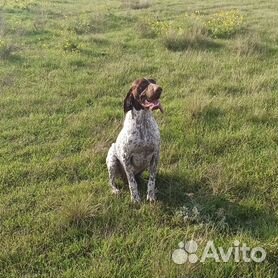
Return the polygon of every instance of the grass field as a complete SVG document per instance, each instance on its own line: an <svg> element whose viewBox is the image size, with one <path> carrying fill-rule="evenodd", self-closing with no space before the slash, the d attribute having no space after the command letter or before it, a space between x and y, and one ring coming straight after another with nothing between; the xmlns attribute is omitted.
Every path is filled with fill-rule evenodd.
<svg viewBox="0 0 278 278"><path fill-rule="evenodd" d="M208 278L213 277L278 277L278 79L277 70L278 48L278 6L276 0L210 0L206 1L158 0L135 1L59 0L40 1L36 0L0 0L0 273L0 277L91 277L95 278L116 277ZM154 112L161 129L162 140L160 169L157 184L159 190L157 203L151 204L145 201L139 207L132 204L127 186L122 185L123 192L119 198L112 195L109 188L105 159L109 147L120 131L123 119L122 103L132 81L142 77L154 77L164 90L162 100L165 110L164 114ZM252 247L259 246L266 250L267 256L263 263L227 262L215 262L211 259L201 263L176 265L170 257L181 241L194 238L203 249L208 239L227 249L236 239ZM140 194L145 200L147 174L140 181Z"/></svg>

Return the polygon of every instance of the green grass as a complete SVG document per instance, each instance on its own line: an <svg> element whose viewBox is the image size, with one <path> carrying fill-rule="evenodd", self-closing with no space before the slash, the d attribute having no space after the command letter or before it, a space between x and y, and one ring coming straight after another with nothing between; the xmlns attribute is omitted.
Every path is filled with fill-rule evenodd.
<svg viewBox="0 0 278 278"><path fill-rule="evenodd" d="M175 277L277 277L278 273L278 185L277 145L278 141L278 83L277 79L278 37L278 7L276 1L235 0L227 1L188 1L174 0L152 1L97 1L81 0L43 1L33 0L17 1L1 1L0 9L0 161L0 277L100 277ZM145 201L138 207L132 204L127 186L123 186L123 193L118 198L112 195L109 188L105 159L110 144L115 140L123 121L122 102L133 80L144 76L155 78L164 90L162 98L165 114L155 113L161 132L162 141L160 169L157 184L159 191L157 204L150 204ZM240 262L175 265L170 256L179 242L194 237L202 247L209 240L228 248L237 239L252 247L261 246L267 251L267 260L261 264ZM236 9L244 16L244 26L228 38L217 38L193 28L200 20L203 25L213 15L221 11ZM182 26L182 32L172 31L166 36L150 28L149 21L158 20ZM198 217L184 222L185 211L191 211L195 206L200 213ZM146 175L140 183L140 194L146 199Z"/></svg>

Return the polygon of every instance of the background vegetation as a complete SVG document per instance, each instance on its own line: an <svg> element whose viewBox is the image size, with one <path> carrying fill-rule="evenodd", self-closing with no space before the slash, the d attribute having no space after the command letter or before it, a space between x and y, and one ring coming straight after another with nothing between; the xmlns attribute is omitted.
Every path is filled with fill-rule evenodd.
<svg viewBox="0 0 278 278"><path fill-rule="evenodd" d="M143 277L277 277L278 248L278 189L277 185L278 103L277 59L278 55L278 6L275 0L182 1L178 0L147 1L106 1L86 0L74 1L2 0L0 14L0 252L0 277ZM139 208L131 204L128 188L122 184L123 192L119 199L111 195L107 180L105 158L110 144L115 140L123 121L122 101L133 80L143 76L155 78L164 89L162 100L166 114L154 113L161 128L162 152L158 182L159 200L156 204L143 203ZM217 245L228 247L237 239L251 246L261 246L267 250L267 260L263 263L218 263L212 262L176 265L171 261L171 254L181 240L195 238L201 247L209 240L214 240ZM147 175L141 179L141 194L145 197Z"/></svg>

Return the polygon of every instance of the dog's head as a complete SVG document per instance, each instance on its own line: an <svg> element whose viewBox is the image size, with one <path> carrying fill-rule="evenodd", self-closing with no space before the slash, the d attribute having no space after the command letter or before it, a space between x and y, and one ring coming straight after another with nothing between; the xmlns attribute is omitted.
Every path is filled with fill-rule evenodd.
<svg viewBox="0 0 278 278"><path fill-rule="evenodd" d="M162 92L162 88L158 85L157 85L155 80L143 78L144 79L139 79L134 81L124 101L124 111L125 113L133 109L133 107L137 110L141 110L141 109L154 111L152 110L160 109L161 112L163 112L163 109L160 103L160 97Z"/></svg>

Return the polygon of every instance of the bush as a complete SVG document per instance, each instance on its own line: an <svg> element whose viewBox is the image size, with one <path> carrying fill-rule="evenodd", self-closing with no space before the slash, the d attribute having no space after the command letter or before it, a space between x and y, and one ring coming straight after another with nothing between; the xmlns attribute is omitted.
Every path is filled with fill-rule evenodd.
<svg viewBox="0 0 278 278"><path fill-rule="evenodd" d="M243 24L243 16L236 10L232 10L230 11L222 11L215 14L211 16L206 25L207 25L208 30L211 35L216 38L227 38L234 34L242 28Z"/></svg>

